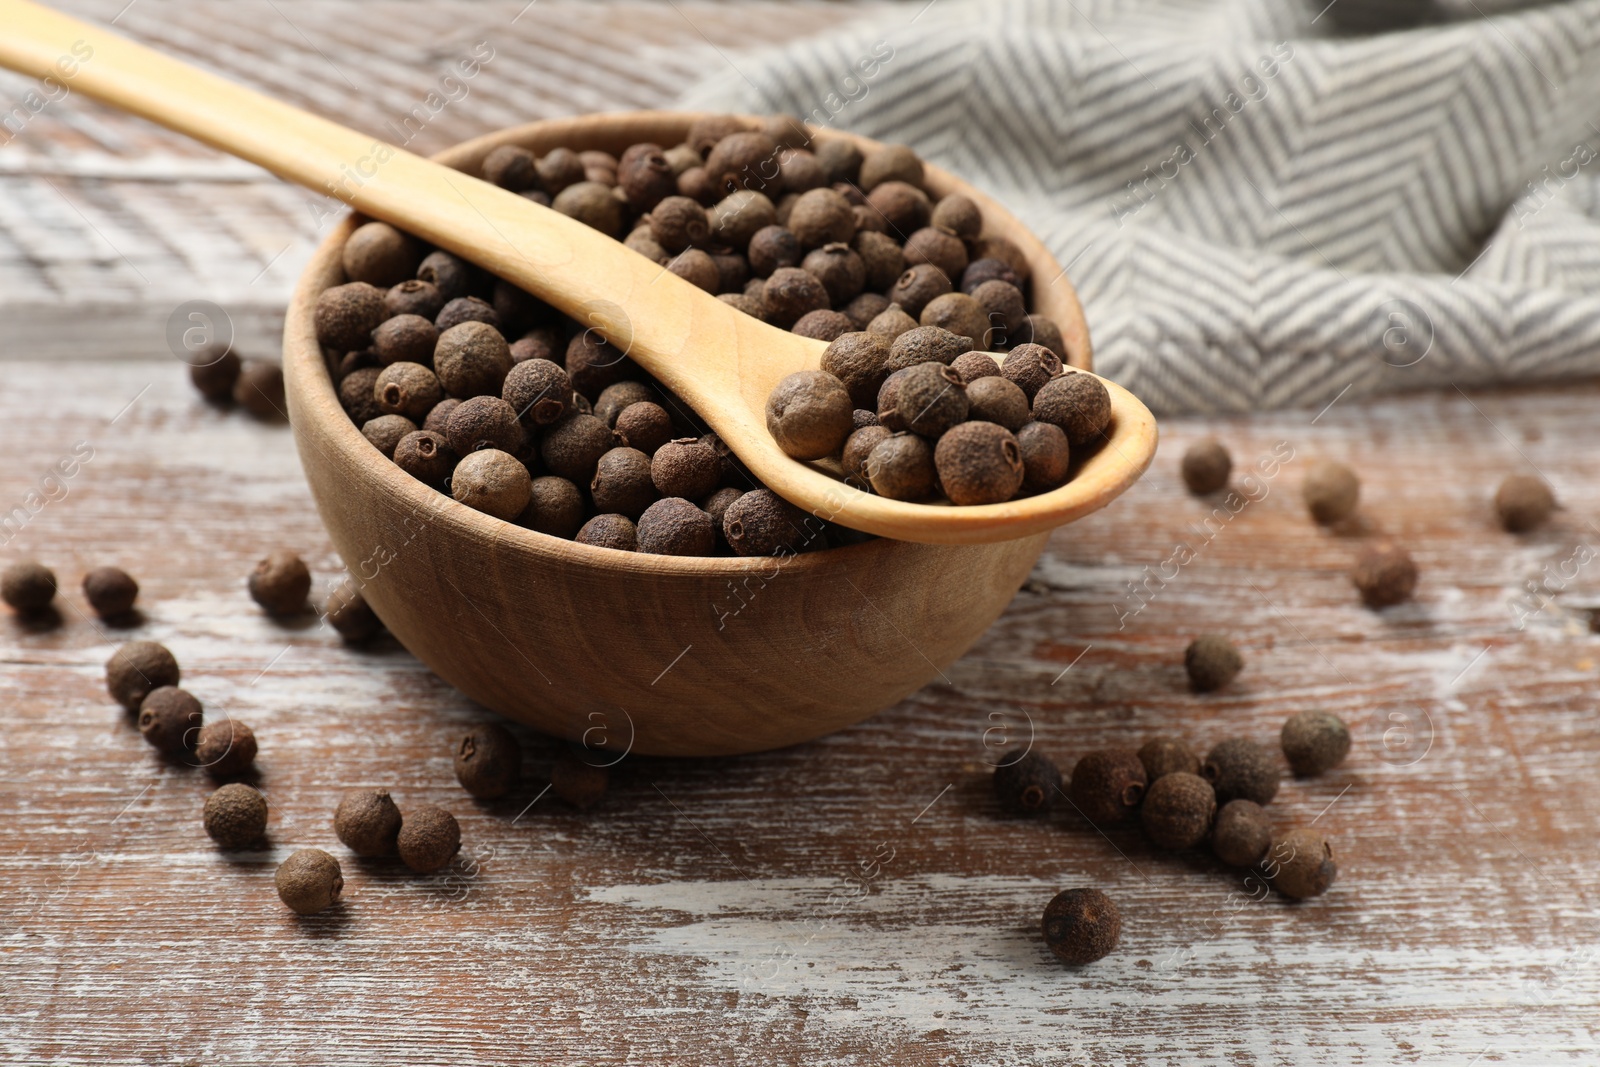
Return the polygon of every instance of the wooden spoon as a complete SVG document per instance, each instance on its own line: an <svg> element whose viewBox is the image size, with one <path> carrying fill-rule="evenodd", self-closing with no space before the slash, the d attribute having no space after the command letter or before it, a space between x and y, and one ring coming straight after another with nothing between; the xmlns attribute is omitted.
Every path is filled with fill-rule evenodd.
<svg viewBox="0 0 1600 1067"><path fill-rule="evenodd" d="M1019 538L1063 524L1104 506L1136 480L1153 458L1157 436L1153 417L1135 397L1107 380L1114 418L1104 445L1066 485L1050 492L1001 504L965 507L904 503L855 490L821 469L789 458L778 448L765 427L765 401L773 385L790 372L817 367L825 344L777 329L732 308L618 242L577 221L502 189L307 113L27 0L0 0L0 64L162 124L403 229L507 279L599 332L694 408L763 483L792 502L828 520L886 537L924 543L975 543Z"/></svg>

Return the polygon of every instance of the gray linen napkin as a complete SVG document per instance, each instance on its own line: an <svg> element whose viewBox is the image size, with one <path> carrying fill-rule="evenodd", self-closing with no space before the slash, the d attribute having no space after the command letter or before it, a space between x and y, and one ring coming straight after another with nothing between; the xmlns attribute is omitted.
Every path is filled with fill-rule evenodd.
<svg viewBox="0 0 1600 1067"><path fill-rule="evenodd" d="M687 106L800 113L815 122L905 143L998 196L1041 236L1067 268L1085 306L1099 369L1164 413L1306 406L1409 388L1543 380L1600 372L1600 0L1536 4L1459 0L941 0L906 7L761 55L728 54L729 68L689 92Z"/></svg>

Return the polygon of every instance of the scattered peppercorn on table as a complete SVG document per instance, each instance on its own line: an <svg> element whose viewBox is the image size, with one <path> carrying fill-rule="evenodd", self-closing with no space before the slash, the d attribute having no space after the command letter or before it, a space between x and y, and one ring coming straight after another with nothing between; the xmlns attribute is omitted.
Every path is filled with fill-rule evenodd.
<svg viewBox="0 0 1600 1067"><path fill-rule="evenodd" d="M1 614L0 799L8 842L0 860L0 1059L19 1062L416 1063L1580 1063L1594 1058L1600 974L1593 957L1600 795L1592 786L1600 638L1590 631L1600 459L1588 443L1600 387L1428 395L1245 418L1166 420L1162 452L1135 492L1056 535L1007 613L941 680L858 727L798 748L729 760L622 759L587 810L545 792L563 747L512 725L526 761L508 793L488 766L457 782L460 739L491 720L385 637L353 649L312 614L266 615L246 588L256 562L282 549L305 559L320 604L342 568L317 520L286 428L205 404L175 359L91 362L59 325L10 352L0 406L5 545L0 564L36 557L60 579L54 619ZM1069 771L1082 754L1178 736L1200 751L1245 736L1279 758L1279 728L1296 713L1294 759L1324 767L1322 712L1350 725L1349 755L1319 776L1282 776L1267 812L1274 836L1311 829L1338 849L1338 879L1325 894L1295 904L1200 849L1157 852L1137 818L1097 834L1064 802L1044 816L1017 817L1048 775L1022 775L997 797L992 770L1008 749L1028 743ZM221 852L206 832L250 834L261 814L247 791L215 798L208 776L161 755L107 691L104 665L113 647L140 638L170 647L210 723L231 715L254 728L256 785L270 802L265 845ZM667 41L721 63L685 16L726 47L793 34L845 13L829 8L535 4L475 6L487 29L584 57L598 34L619 51ZM459 824L460 849L433 875L354 855L333 826L341 800L356 790L389 791L406 814L443 809ZM251 198L274 237L246 274L266 273L283 242L303 250L305 220L272 182L226 173L199 193L232 211ZM142 186L61 175L40 161L3 180L139 219ZM1411 600L1374 611L1351 581L1366 548L1391 541L1409 552L1419 576ZM1361 480L1355 518L1324 528L1307 517L1301 481L1322 458L1349 464ZM173 24L176 9L245 49L260 48L252 22L219 0L181 0L117 23L137 37ZM1505 532L1494 497L1507 474L1546 477L1561 508L1527 533ZM581 79L597 77L617 104L659 103L665 90L573 67L574 86L530 89L554 112L592 106ZM293 50L348 32L316 5L282 0L259 13ZM1191 496L1179 461L1190 445L1214 435L1232 456L1231 495ZM79 583L108 565L137 580L137 622L101 620ZM1184 650L1203 633L1232 641L1243 667L1206 693L1191 685ZM463 15L421 4L396 28L355 6L367 29L434 49ZM1149 818L1175 848L1193 837L1186 778ZM174 174L175 142L109 116L102 120ZM1227 822L1227 845L1259 854L1261 828L1246 817ZM341 902L325 909L333 875L314 854L277 873L302 848L338 858ZM360 83L374 76L357 48L330 57ZM626 719L600 719L601 740L625 748ZM126 0L66 6L109 22ZM465 108L437 143L480 131ZM1517 486L1505 515L1545 510ZM0 206L0 237L17 241L17 217ZM364 98L331 74L317 92ZM70 138L44 116L28 138ZM96 600L126 584L99 577ZM106 302L103 277L81 299Z"/></svg>

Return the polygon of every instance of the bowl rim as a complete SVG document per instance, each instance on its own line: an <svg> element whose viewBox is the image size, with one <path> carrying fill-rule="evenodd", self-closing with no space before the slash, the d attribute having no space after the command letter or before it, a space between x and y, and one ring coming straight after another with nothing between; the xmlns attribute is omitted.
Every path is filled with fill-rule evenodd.
<svg viewBox="0 0 1600 1067"><path fill-rule="evenodd" d="M548 535L473 509L402 471L371 444L342 407L314 325L314 308L320 293L343 277L342 247L362 218L354 211L347 212L318 244L296 281L284 322L283 352L287 386L293 396L291 412L316 422L327 432L322 442L338 446L341 460L353 468L366 468L392 499L407 505L408 514L425 513L467 534L489 542L506 542L545 561L587 565L596 571L702 578L763 576L775 566L783 570L822 571L836 564L869 565L873 556L905 550L959 547L954 545L936 546L879 537L857 544L771 556L675 556L617 550ZM685 123L713 112L642 110L542 120L501 129L458 143L430 157L456 168L469 164L499 145L519 143L566 128L576 136L610 135L659 122ZM955 185L978 202L984 212L996 211L1013 220L1027 239L1019 242L1037 276L1041 265L1055 270L1053 285L1066 283L1068 296L1076 305L1076 295L1058 262L1032 232L998 202L934 164L924 164L937 182ZM1072 347L1077 369L1092 370L1092 356L1085 327L1079 326L1081 344ZM883 143L848 132L823 128L816 130L817 137L846 139L864 147ZM1016 540L1029 540L1041 536L1032 532ZM739 115L751 123L760 116ZM1077 324L1084 322L1079 307Z"/></svg>

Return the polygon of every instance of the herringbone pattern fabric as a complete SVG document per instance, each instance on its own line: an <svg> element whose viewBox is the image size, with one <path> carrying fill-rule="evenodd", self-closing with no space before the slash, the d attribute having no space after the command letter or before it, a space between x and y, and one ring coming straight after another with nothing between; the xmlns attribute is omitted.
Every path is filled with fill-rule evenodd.
<svg viewBox="0 0 1600 1067"><path fill-rule="evenodd" d="M1600 0L1536 4L1477 0L1226 0L941 0L750 58L694 91L690 104L818 115L871 136L905 142L1006 200L1066 264L1087 311L1098 367L1165 413L1324 405L1339 397L1409 388L1557 378L1600 371ZM851 82L851 68L883 41L894 55L870 82Z"/></svg>

